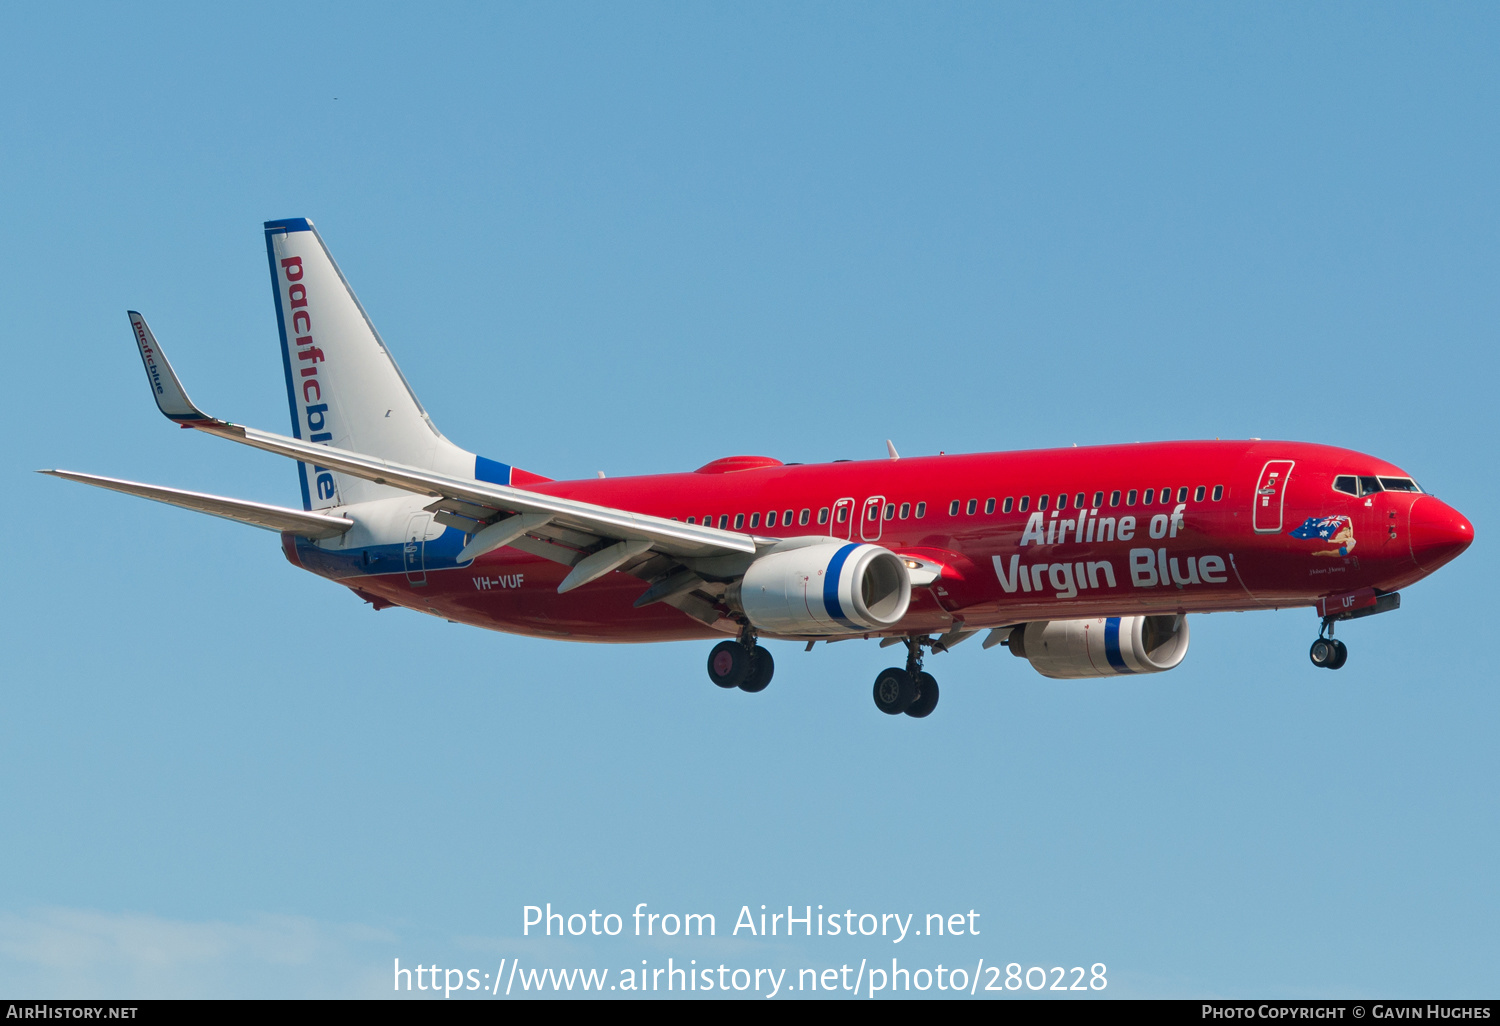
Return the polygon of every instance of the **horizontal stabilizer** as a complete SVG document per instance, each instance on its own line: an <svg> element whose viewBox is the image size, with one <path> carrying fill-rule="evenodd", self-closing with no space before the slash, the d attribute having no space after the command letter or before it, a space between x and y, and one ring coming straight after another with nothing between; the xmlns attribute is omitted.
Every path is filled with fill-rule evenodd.
<svg viewBox="0 0 1500 1026"><path fill-rule="evenodd" d="M266 504L62 470L44 470L40 473L153 500L278 532L287 532L310 539L325 539L339 536L354 526L354 522L347 518L314 513Z"/></svg>

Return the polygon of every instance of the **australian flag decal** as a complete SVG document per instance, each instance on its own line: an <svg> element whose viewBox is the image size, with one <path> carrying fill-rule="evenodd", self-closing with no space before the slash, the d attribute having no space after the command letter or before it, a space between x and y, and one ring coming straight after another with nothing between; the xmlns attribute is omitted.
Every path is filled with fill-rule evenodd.
<svg viewBox="0 0 1500 1026"><path fill-rule="evenodd" d="M1308 517L1301 526L1289 532L1290 536L1301 539L1315 539L1328 540L1334 537L1351 519L1347 516L1338 515L1323 517Z"/></svg>

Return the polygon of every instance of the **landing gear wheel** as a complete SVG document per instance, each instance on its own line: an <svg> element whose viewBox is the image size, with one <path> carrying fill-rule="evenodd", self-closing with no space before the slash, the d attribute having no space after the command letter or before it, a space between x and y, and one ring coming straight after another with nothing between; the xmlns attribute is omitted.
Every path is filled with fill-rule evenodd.
<svg viewBox="0 0 1500 1026"><path fill-rule="evenodd" d="M1312 645L1309 652L1310 659L1314 666L1321 668L1331 668L1337 656L1339 644L1334 639L1319 637Z"/></svg>
<svg viewBox="0 0 1500 1026"><path fill-rule="evenodd" d="M937 682L931 675L924 672L920 672L914 676L918 694L913 703L905 710L907 715L914 718L922 718L928 716L935 709L939 699L939 690Z"/></svg>
<svg viewBox="0 0 1500 1026"><path fill-rule="evenodd" d="M1342 668L1346 662L1348 657L1348 650L1346 645L1341 641L1335 639L1332 643L1335 648L1335 654L1333 659L1328 665L1329 669L1336 670Z"/></svg>
<svg viewBox="0 0 1500 1026"><path fill-rule="evenodd" d="M873 695L876 706L883 712L890 715L898 715L908 710L917 698L917 685L912 675L903 669L889 668L877 676L874 686Z"/></svg>
<svg viewBox="0 0 1500 1026"><path fill-rule="evenodd" d="M743 681L738 685L741 690L750 693L760 692L768 686L774 673L774 661L769 651L763 647L756 645L753 650L749 672Z"/></svg>
<svg viewBox="0 0 1500 1026"><path fill-rule="evenodd" d="M751 672L751 652L738 641L722 641L711 650L707 661L708 674L713 683L722 688L728 689L740 686Z"/></svg>

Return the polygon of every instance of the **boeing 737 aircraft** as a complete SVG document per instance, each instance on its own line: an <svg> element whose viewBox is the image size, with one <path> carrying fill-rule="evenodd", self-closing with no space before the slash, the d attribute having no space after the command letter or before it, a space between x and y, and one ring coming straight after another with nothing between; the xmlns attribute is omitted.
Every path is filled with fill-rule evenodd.
<svg viewBox="0 0 1500 1026"><path fill-rule="evenodd" d="M1348 657L1334 624L1398 608L1401 589L1431 574L1472 544L1473 528L1457 511L1423 491L1405 470L1358 452L1317 444L1260 440L1175 442L914 458L850 461L801 466L762 456L728 456L687 473L560 482L463 450L437 431L310 221L289 218L264 224L292 429L290 438L211 417L194 406L140 313L128 315L158 409L178 424L299 461L300 510L60 470L44 472L277 531L290 563L343 585L377 609L395 605L494 630L577 641L636 642L721 638L708 655L708 676L718 686L758 693L773 677L773 659L759 638L813 643L858 638L905 645L905 665L884 670L874 681L874 703L885 713L925 718L938 704L938 687L922 660L987 630L984 646L1003 645L1049 678L1077 678L1158 672L1179 666L1188 651L1188 613L1312 606L1322 622L1310 654L1314 666L1338 670Z"/></svg>

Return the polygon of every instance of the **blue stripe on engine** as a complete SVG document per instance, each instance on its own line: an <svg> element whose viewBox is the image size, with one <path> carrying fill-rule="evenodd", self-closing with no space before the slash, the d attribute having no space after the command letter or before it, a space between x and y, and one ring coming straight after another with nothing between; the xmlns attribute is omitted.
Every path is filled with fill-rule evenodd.
<svg viewBox="0 0 1500 1026"><path fill-rule="evenodd" d="M841 548L831 559L825 573L823 600L827 614L837 622L851 629L860 629L857 625L845 617L838 596L839 584L842 568L848 556L859 545L851 543Z"/></svg>
<svg viewBox="0 0 1500 1026"><path fill-rule="evenodd" d="M1110 666L1120 673L1134 673L1124 662L1121 652L1119 636L1120 630L1120 617L1111 617L1106 619L1105 632L1105 653Z"/></svg>

